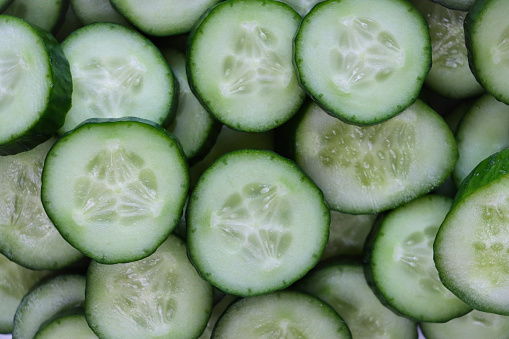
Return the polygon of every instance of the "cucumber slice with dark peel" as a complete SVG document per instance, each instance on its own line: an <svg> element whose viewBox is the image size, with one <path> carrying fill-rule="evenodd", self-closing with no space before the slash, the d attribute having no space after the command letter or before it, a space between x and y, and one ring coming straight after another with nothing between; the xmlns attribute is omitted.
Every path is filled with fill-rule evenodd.
<svg viewBox="0 0 509 339"><path fill-rule="evenodd" d="M97 339L97 337L88 324L84 314L72 314L74 315L62 316L52 321L36 333L34 339L55 339L59 338L88 339Z"/></svg>
<svg viewBox="0 0 509 339"><path fill-rule="evenodd" d="M0 85L0 155L14 154L31 149L51 137L62 125L71 103L71 95L72 89L69 65L58 43L51 35L19 18L1 14L0 19Z"/></svg>
<svg viewBox="0 0 509 339"><path fill-rule="evenodd" d="M86 280L84 276L74 275L61 275L45 282L33 290L23 298L16 312L14 320L14 329L12 335L12 339L22 339L33 338L42 326L48 322L59 316L69 312L73 313L76 309L83 308L85 303L85 288Z"/></svg>
<svg viewBox="0 0 509 339"><path fill-rule="evenodd" d="M13 329L13 319L19 304L24 296L42 279L50 273L49 271L34 271L21 266L9 260L6 256L0 255L0 333L12 333Z"/></svg>
<svg viewBox="0 0 509 339"><path fill-rule="evenodd" d="M62 24L69 6L69 0L47 0L43 1L37 0L14 0L4 12L3 14L15 16L21 18L38 27L48 32L56 33Z"/></svg>
<svg viewBox="0 0 509 339"><path fill-rule="evenodd" d="M99 119L88 121L62 137L48 153L42 175L42 197L43 205L50 218L67 241L95 261L108 264L138 260L152 254L179 222L189 187L187 164L179 143L169 132L145 120L135 119Z"/></svg>
<svg viewBox="0 0 509 339"><path fill-rule="evenodd" d="M75 13L79 21L84 25L86 25L97 22L107 22L114 23L126 26L130 26L130 23L119 13L114 9L109 0L70 0Z"/></svg>
<svg viewBox="0 0 509 339"><path fill-rule="evenodd" d="M312 98L326 111L333 116L353 124L375 124L388 119L401 112L416 100L431 65L431 45L428 27L423 17L409 2L402 0L329 0L317 4L303 20L295 38L295 64L301 84Z"/></svg>
<svg viewBox="0 0 509 339"><path fill-rule="evenodd" d="M151 256L136 262L112 265L103 265L92 261L87 274L86 317L91 327L100 338L120 339L131 338L177 338L188 339L197 338L204 330L210 315L212 304L212 287L200 277L188 258L185 244L172 234Z"/></svg>
<svg viewBox="0 0 509 339"><path fill-rule="evenodd" d="M323 338L352 339L350 331L341 317L327 304L316 298L304 293L292 291L281 291L270 294L254 297L240 299L229 306L225 312L217 322L211 337L214 339L241 338Z"/></svg>
<svg viewBox="0 0 509 339"><path fill-rule="evenodd" d="M464 25L465 31L465 38L468 51L470 66L479 83L492 95L498 100L503 102L509 105L509 22L506 15L509 11L509 2L505 0L479 0L474 2L465 19Z"/></svg>
<svg viewBox="0 0 509 339"><path fill-rule="evenodd" d="M40 270L45 269L50 270L61 269L79 260L83 255L66 241L62 237L46 214L41 201L41 174L45 158L50 148L55 142L57 138L53 138L29 151L9 156L0 157L0 206L0 252L15 262L28 268Z"/></svg>
<svg viewBox="0 0 509 339"><path fill-rule="evenodd" d="M93 23L73 32L62 44L62 48L70 64L73 82L72 106L67 115L64 126L59 130L60 135L67 132L86 120L92 118L108 118L137 117L152 121L162 126L166 126L173 120L177 104L178 84L164 58L158 48L150 41L135 30L114 23Z"/></svg>
<svg viewBox="0 0 509 339"><path fill-rule="evenodd" d="M313 179L323 192L327 202L332 209L351 214L372 214L393 208L428 192L438 186L451 174L458 157L454 136L442 118L428 106L418 101L402 113L387 121L373 126L358 126L348 124L328 115L314 103L304 107L295 131L295 156L297 164Z"/></svg>
<svg viewBox="0 0 509 339"><path fill-rule="evenodd" d="M464 180L454 200L452 208L446 217L439 230L434 243L434 259L441 280L446 287L473 308L481 311L505 315L509 315L509 235L509 214L508 205L509 197L508 193L509 183L509 150L506 149L489 157L481 162Z"/></svg>

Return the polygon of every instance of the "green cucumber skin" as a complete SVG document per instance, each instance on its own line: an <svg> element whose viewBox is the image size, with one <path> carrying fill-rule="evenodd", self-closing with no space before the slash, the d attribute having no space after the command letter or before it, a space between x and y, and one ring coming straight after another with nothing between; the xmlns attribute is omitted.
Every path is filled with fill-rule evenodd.
<svg viewBox="0 0 509 339"><path fill-rule="evenodd" d="M293 64L300 86L313 101L328 114L341 120L346 123L366 126L373 125L386 121L400 113L415 102L418 98L425 79L431 68L432 62L431 38L428 30L426 37L429 48L423 51L427 56L428 61L422 74L422 78L417 80L421 81L421 86L409 97L404 105L399 105L391 112L382 117L376 119L360 121L359 120L353 121L348 115L348 113L335 111L335 109L324 104L318 98L322 95L319 93L313 93L305 86L304 82L301 78L301 73L299 69L297 58L293 58ZM404 5L408 7L408 11L416 13L419 20L418 24L428 27L427 21L415 7L409 3L405 4L404 1L399 1ZM293 42L293 53L295 54L302 26L308 18L304 17L298 29ZM342 0L330 0L317 3L310 12L315 11L320 11L320 8L331 2L337 2Z"/></svg>
<svg viewBox="0 0 509 339"><path fill-rule="evenodd" d="M0 156L16 154L33 148L52 137L63 124L67 113L71 106L72 82L69 64L59 44L51 34L35 26L31 26L34 32L38 34L47 50L51 73L52 85L47 100L48 104L45 111L41 114L39 120L26 131L23 135L0 146Z"/></svg>
<svg viewBox="0 0 509 339"><path fill-rule="evenodd" d="M0 2L0 13L1 13L15 0L3 0L1 1Z"/></svg>

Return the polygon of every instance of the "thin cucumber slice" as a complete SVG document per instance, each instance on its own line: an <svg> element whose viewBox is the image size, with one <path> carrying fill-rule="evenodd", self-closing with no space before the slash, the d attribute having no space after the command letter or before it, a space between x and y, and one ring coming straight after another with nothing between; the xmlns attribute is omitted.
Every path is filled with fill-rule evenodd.
<svg viewBox="0 0 509 339"><path fill-rule="evenodd" d="M490 95L486 94L477 100L468 111L459 125L456 135L459 157L453 175L455 183L459 187L463 179L484 159L493 154L509 147L509 136L507 132L509 129L509 106L498 101Z"/></svg>
<svg viewBox="0 0 509 339"><path fill-rule="evenodd" d="M495 314L482 312L475 310L463 316L449 321L445 323L420 323L419 325L426 339L454 339L477 338L506 339L509 332L509 317Z"/></svg>
<svg viewBox="0 0 509 339"><path fill-rule="evenodd" d="M384 304L399 314L421 322L445 322L470 312L472 308L459 299L441 283L433 260L433 244L436 234L452 203L452 198L435 195L427 195L414 200L393 210L385 215L377 224L370 236L366 246L365 261L365 274L375 293Z"/></svg>
<svg viewBox="0 0 509 339"><path fill-rule="evenodd" d="M177 140L165 130L138 119L114 120L91 120L62 137L49 152L44 167L42 177L42 202L48 215L65 239L84 254L101 263L110 263L128 262L141 259L153 253L179 222L187 194L188 180L187 165Z"/></svg>
<svg viewBox="0 0 509 339"><path fill-rule="evenodd" d="M431 47L428 27L422 16L409 2L402 0L331 0L318 3L303 20L295 39L295 62L301 84L312 98L328 113L345 121L355 124L374 124L386 120L402 111L416 100L425 78L431 66Z"/></svg>
<svg viewBox="0 0 509 339"><path fill-rule="evenodd" d="M119 12L114 9L109 0L70 0L75 13L80 22L84 25L86 25L97 22L107 22L114 23L126 26L130 26L130 24Z"/></svg>
<svg viewBox="0 0 509 339"><path fill-rule="evenodd" d="M196 162L205 156L210 150L214 144L219 133L222 125L214 119L209 114L192 92L189 86L187 78L185 56L176 50L172 49L167 49L162 52L179 82L179 93L178 104L175 119L167 129L175 135L180 141L186 156L191 164Z"/></svg>
<svg viewBox="0 0 509 339"><path fill-rule="evenodd" d="M429 0L450 9L464 11L468 11L472 6L475 1L476 0Z"/></svg>
<svg viewBox="0 0 509 339"><path fill-rule="evenodd" d="M327 266L315 270L298 283L296 287L322 300L334 308L345 321L351 332L353 338L377 338L408 339L418 339L417 325L413 320L399 316L381 304L368 285L365 278L361 263L332 262Z"/></svg>
<svg viewBox="0 0 509 339"><path fill-rule="evenodd" d="M205 328L212 306L212 288L198 274L188 259L185 244L175 236L171 236L150 256L142 260L126 264L104 265L95 262L91 263L87 276L86 307L86 317L91 327L100 338L183 338L197 338Z"/></svg>
<svg viewBox="0 0 509 339"><path fill-rule="evenodd" d="M330 306L316 298L306 294L298 292L283 291L266 295L240 299L229 306L216 325L211 337L215 339L228 338L264 338L268 337L275 338L327 338L348 339L352 337L348 327L343 320Z"/></svg>
<svg viewBox="0 0 509 339"><path fill-rule="evenodd" d="M21 19L6 15L0 15L0 82L0 155L14 154L31 149L51 137L57 129L61 127L71 103L71 76L68 64L57 41L49 34Z"/></svg>
<svg viewBox="0 0 509 339"><path fill-rule="evenodd" d="M166 36L180 34L189 32L194 24L205 11L210 7L221 1L219 0L152 0L148 2L136 0L111 0L112 5L135 26L140 30L150 35L157 36Z"/></svg>
<svg viewBox="0 0 509 339"><path fill-rule="evenodd" d="M67 132L89 118L106 118L137 117L149 120L164 126L170 123L174 117L174 112L176 108L178 88L176 81L168 65L159 50L146 38L139 33L133 30L120 25L109 23L95 23L84 27L72 33L62 44L63 50L70 64L73 81L72 107L69 111L63 127L59 131L60 135Z"/></svg>
<svg viewBox="0 0 509 339"><path fill-rule="evenodd" d="M474 2L465 19L465 36L470 65L474 74L481 85L498 100L503 102L509 105L509 24L506 15L509 11L509 2L502 0L479 0Z"/></svg>
<svg viewBox="0 0 509 339"><path fill-rule="evenodd" d="M21 266L9 260L6 256L0 255L0 333L12 333L13 329L13 319L19 304L24 296L43 278L50 273L47 271L34 271Z"/></svg>
<svg viewBox="0 0 509 339"><path fill-rule="evenodd" d="M372 227L377 216L376 214L362 215L357 215L347 214L332 210L330 210L331 216L331 220L329 238L321 260L329 259L341 255L358 256L362 255L365 241Z"/></svg>
<svg viewBox="0 0 509 339"><path fill-rule="evenodd" d="M432 66L426 78L425 83L426 86L444 97L460 99L466 98L478 95L484 92L483 87L478 83L469 67L463 25L466 14L466 12L452 10L429 1L415 0L411 0L412 4L421 12L426 19L428 23L430 31L432 52Z"/></svg>
<svg viewBox="0 0 509 339"><path fill-rule="evenodd" d="M392 119L374 126L359 126L347 124L326 114L314 102L303 108L303 113L295 131L295 155L296 161L321 189L330 207L341 212L356 214L372 214L393 208L428 192L438 186L451 174L457 159L457 150L453 134L440 116L421 101L417 102Z"/></svg>
<svg viewBox="0 0 509 339"><path fill-rule="evenodd" d="M259 150L240 150L222 156L204 172L191 195L187 211L188 240L190 257L203 277L219 289L228 293L244 296L258 295L285 288L303 276L318 262L326 243L329 229L330 215L321 193L309 178L292 162L272 152Z"/></svg>
<svg viewBox="0 0 509 339"><path fill-rule="evenodd" d="M97 339L97 335L92 331L87 322L84 314L75 314L57 318L37 332L34 339L55 339L59 338L88 339Z"/></svg>
<svg viewBox="0 0 509 339"><path fill-rule="evenodd" d="M292 63L293 58L292 41L301 19L297 13L284 3L268 0L253 1L249 0L230 0L215 6L203 16L189 37L188 64L190 85L197 96L212 115L220 121L234 129L250 132L258 132L270 130L282 124L295 114L305 98L304 91L300 88Z"/></svg>
<svg viewBox="0 0 509 339"><path fill-rule="evenodd" d="M41 174L45 158L50 148L55 142L57 138L53 138L29 151L9 156L0 157L0 186L0 252L17 263L31 269L59 269L69 265L83 257L81 253L65 241L46 214L41 201Z"/></svg>
<svg viewBox="0 0 509 339"><path fill-rule="evenodd" d="M509 150L504 150L489 157L481 162L462 183L451 208L439 230L434 243L434 260L442 282L450 290L473 308L481 311L505 315L509 315L509 251L509 216L507 208L509 183Z"/></svg>
<svg viewBox="0 0 509 339"><path fill-rule="evenodd" d="M58 30L63 21L69 5L69 0L14 0L4 12L3 14L10 15L21 18L38 27L48 32L54 32Z"/></svg>
<svg viewBox="0 0 509 339"><path fill-rule="evenodd" d="M58 316L62 313L68 312L77 308L83 308L85 301L85 288L86 280L84 276L74 275L61 275L45 282L33 290L23 298L16 312L14 319L14 329L12 335L12 339L22 339L33 338L42 326L47 322Z"/></svg>

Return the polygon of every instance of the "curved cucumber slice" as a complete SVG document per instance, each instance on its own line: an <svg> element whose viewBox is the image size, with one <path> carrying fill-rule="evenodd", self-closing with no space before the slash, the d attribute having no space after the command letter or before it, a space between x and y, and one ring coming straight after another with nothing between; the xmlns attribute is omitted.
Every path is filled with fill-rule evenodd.
<svg viewBox="0 0 509 339"><path fill-rule="evenodd" d="M92 331L87 322L84 314L76 314L67 316L60 317L52 321L47 325L38 331L34 339L51 339L62 338L85 339L97 339L97 335Z"/></svg>
<svg viewBox="0 0 509 339"><path fill-rule="evenodd" d="M217 160L200 178L190 198L187 211L187 227L190 257L203 277L221 290L233 294L247 296L260 294L284 288L300 278L318 262L327 241L330 219L330 215L321 193L308 177L292 162L272 152L253 150L241 150L226 154Z"/></svg>
<svg viewBox="0 0 509 339"><path fill-rule="evenodd" d="M77 18L84 25L86 25L97 22L107 22L120 24L126 26L130 26L129 22L119 13L114 9L109 0L70 0L75 13Z"/></svg>
<svg viewBox="0 0 509 339"><path fill-rule="evenodd" d="M142 260L126 264L104 265L92 261L87 275L86 316L91 328L102 338L197 338L203 331L209 318L212 306L212 287L200 277L188 259L185 244L175 236L170 236L152 255Z"/></svg>
<svg viewBox="0 0 509 339"><path fill-rule="evenodd" d="M112 5L135 26L142 31L153 36L163 36L174 35L189 32L194 24L207 9L221 0L152 0L149 2L144 2L136 0L111 0Z"/></svg>
<svg viewBox="0 0 509 339"><path fill-rule="evenodd" d="M46 322L50 321L61 314L84 306L85 300L85 288L86 280L84 276L74 275L62 275L47 281L33 290L23 298L16 312L14 320L14 329L12 335L13 339L17 339L34 338L37 332Z"/></svg>
<svg viewBox="0 0 509 339"><path fill-rule="evenodd" d="M377 213L394 207L428 192L439 185L451 174L457 159L457 152L455 140L448 126L439 115L420 101L418 101L402 113L388 121L372 126L358 126L345 123L328 115L313 103L303 109L303 115L295 131L295 157L297 162L322 190L327 201L332 209L353 214L366 214Z"/></svg>
<svg viewBox="0 0 509 339"><path fill-rule="evenodd" d="M57 139L53 138L29 151L9 156L0 157L0 206L0 252L17 263L31 269L60 269L80 259L84 256L66 241L62 237L46 214L41 201L41 174L45 158L51 146L55 143Z"/></svg>
<svg viewBox="0 0 509 339"><path fill-rule="evenodd" d="M65 239L75 247L96 261L103 263L127 262L143 258L153 253L178 223L185 201L189 184L187 166L179 144L174 137L161 128L134 119L130 120L97 120L82 125L60 139L49 152L44 167L42 177L42 201L48 215Z"/></svg>
<svg viewBox="0 0 509 339"><path fill-rule="evenodd" d="M455 294L475 309L486 312L509 315L509 240L509 216L508 205L509 197L508 193L509 187L509 150L504 150L489 157L480 163L463 182L455 198L452 208L446 217L439 230L434 243L434 260L443 284Z"/></svg>
<svg viewBox="0 0 509 339"><path fill-rule="evenodd" d="M261 296L240 299L229 306L217 323L211 337L215 339L226 338L326 338L348 339L352 338L348 327L340 316L328 305L312 296L298 292L283 291Z"/></svg>
<svg viewBox="0 0 509 339"><path fill-rule="evenodd" d="M106 118L137 117L149 120L164 126L171 122L174 117L178 87L175 79L168 65L159 50L147 39L138 32L120 25L107 23L95 23L74 31L61 45L70 65L73 81L72 107L69 111L64 125L58 132L63 134L89 118Z"/></svg>
<svg viewBox="0 0 509 339"><path fill-rule="evenodd" d="M0 126L0 155L14 154L31 149L51 137L57 129L61 127L71 103L71 93L72 89L69 65L63 54L61 49L56 40L49 34L21 19L6 15L0 15L0 22L0 89L0 117L2 122Z"/></svg>
<svg viewBox="0 0 509 339"><path fill-rule="evenodd" d="M366 246L365 261L365 273L369 284L382 302L397 313L417 321L444 322L471 312L472 308L459 299L441 283L433 260L433 242L440 225L451 207L452 202L451 198L436 195L427 195L400 206L386 214L377 224L370 236Z"/></svg>
<svg viewBox="0 0 509 339"><path fill-rule="evenodd" d="M299 86L293 66L292 38L297 30L301 17L288 6L280 2L270 1L230 0L213 7L202 19L189 37L188 64L190 85L197 96L213 116L233 129L251 132L258 132L270 130L282 124L295 114L305 98L304 92Z"/></svg>
<svg viewBox="0 0 509 339"><path fill-rule="evenodd" d="M480 0L474 2L465 19L465 35L470 64L473 72L480 84L491 94L500 101L509 104L509 23L506 19L506 15L509 11L509 2L502 0Z"/></svg>
<svg viewBox="0 0 509 339"><path fill-rule="evenodd" d="M60 25L63 21L69 6L69 0L48 0L44 1L36 0L14 0L3 14L10 15L21 18L38 27L39 27L48 32L54 32L60 28Z"/></svg>
<svg viewBox="0 0 509 339"><path fill-rule="evenodd" d="M408 1L398 0L382 0L374 2L369 0L329 0L317 4L303 20L295 39L295 63L301 83L311 97L330 114L348 122L356 124L373 124L386 120L402 111L416 100L425 78L431 66L431 47L428 26L418 11Z"/></svg>
<svg viewBox="0 0 509 339"><path fill-rule="evenodd" d="M47 271L34 271L23 267L9 260L6 256L0 255L0 333L12 333L13 329L13 319L19 304L24 296L43 278L51 272Z"/></svg>

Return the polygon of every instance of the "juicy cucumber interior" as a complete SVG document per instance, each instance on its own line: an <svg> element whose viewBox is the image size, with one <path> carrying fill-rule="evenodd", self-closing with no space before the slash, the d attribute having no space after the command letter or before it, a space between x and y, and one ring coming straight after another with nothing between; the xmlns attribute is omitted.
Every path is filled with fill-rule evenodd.
<svg viewBox="0 0 509 339"><path fill-rule="evenodd" d="M5 16L0 16L0 65L0 117L2 121L0 125L0 144L13 140L34 125L46 108L52 84L49 55L41 39L29 24L19 19L3 15Z"/></svg>

